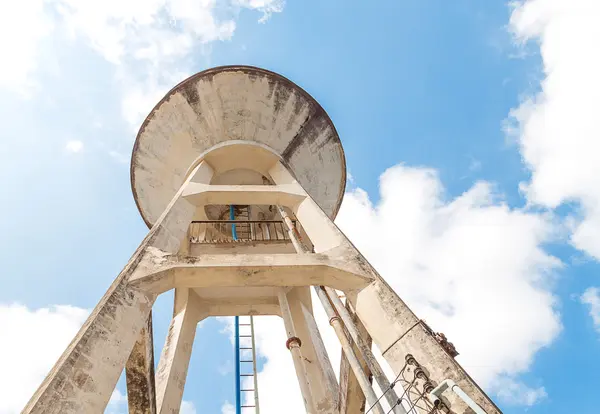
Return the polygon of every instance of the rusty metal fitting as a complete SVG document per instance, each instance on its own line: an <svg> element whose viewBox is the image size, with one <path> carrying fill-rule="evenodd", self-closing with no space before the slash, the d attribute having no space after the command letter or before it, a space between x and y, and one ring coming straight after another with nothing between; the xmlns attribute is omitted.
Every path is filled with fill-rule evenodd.
<svg viewBox="0 0 600 414"><path fill-rule="evenodd" d="M289 350L291 350L292 345L296 344L298 348L300 348L302 344L300 338L296 337L291 337L287 339L286 344L286 348Z"/></svg>
<svg viewBox="0 0 600 414"><path fill-rule="evenodd" d="M330 318L329 323L332 327L333 325L333 324L336 320L338 321L341 319L337 316L334 316Z"/></svg>
<svg viewBox="0 0 600 414"><path fill-rule="evenodd" d="M433 384L429 381L426 381L423 385L423 389L425 393L429 393L433 391L435 388Z"/></svg>
<svg viewBox="0 0 600 414"><path fill-rule="evenodd" d="M414 372L415 377L422 380L428 380L428 377L424 370L420 367L417 367Z"/></svg>
<svg viewBox="0 0 600 414"><path fill-rule="evenodd" d="M405 358L405 360L407 364L412 365L419 366L418 362L416 360L412 355L413 354L407 354Z"/></svg>

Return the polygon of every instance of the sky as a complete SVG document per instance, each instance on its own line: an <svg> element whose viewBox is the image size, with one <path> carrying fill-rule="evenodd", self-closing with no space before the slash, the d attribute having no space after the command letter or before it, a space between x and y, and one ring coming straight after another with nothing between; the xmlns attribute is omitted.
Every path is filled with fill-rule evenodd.
<svg viewBox="0 0 600 414"><path fill-rule="evenodd" d="M596 0L454 0L397 0L370 2L331 0L105 0L23 0L0 5L0 122L0 186L4 201L0 206L0 414L18 413L148 231L135 208L129 182L129 159L136 132L146 114L171 87L193 73L218 65L243 64L259 66L287 76L317 99L332 118L344 146L349 176L345 197L336 223L419 316L457 346L459 361L506 413L595 413L600 349L600 105L600 3ZM207 319L198 326L181 413L231 414L234 391L231 319ZM257 320L261 412L303 412L281 321L267 317ZM172 309L173 293L165 293L154 306L156 361L164 342ZM126 413L125 383L121 380L106 413ZM321 327L333 364L340 364L333 332L326 325Z"/></svg>

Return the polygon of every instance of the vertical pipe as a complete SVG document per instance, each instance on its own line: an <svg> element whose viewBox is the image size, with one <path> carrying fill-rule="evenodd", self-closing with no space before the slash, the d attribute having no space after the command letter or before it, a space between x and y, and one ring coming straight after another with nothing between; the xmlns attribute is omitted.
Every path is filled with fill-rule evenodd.
<svg viewBox="0 0 600 414"><path fill-rule="evenodd" d="M281 310L281 315L283 319L288 339L286 345L292 356L304 403L307 414L316 414L317 412L313 406L314 402L311 390L308 381L308 377L305 370L300 350L301 342L299 338L296 335L291 312L286 292L283 288L278 293L278 298Z"/></svg>
<svg viewBox="0 0 600 414"><path fill-rule="evenodd" d="M240 363L240 349L239 316L235 316L234 320L235 328L235 371L236 377L235 381L236 393L236 414L241 414L241 407L242 403L241 398L241 386ZM237 241L237 236L235 224L232 224L232 237L234 241ZM230 219L233 220L235 219L234 206L230 204Z"/></svg>
<svg viewBox="0 0 600 414"><path fill-rule="evenodd" d="M277 206L278 210L287 229L288 235L297 253L306 253L306 250L297 237L294 230L294 226L292 221L287 213L281 206Z"/></svg>
<svg viewBox="0 0 600 414"><path fill-rule="evenodd" d="M232 223L232 237L234 241L237 241L237 236L236 225ZM230 220L235 220L234 206L232 205L230 205Z"/></svg>
<svg viewBox="0 0 600 414"><path fill-rule="evenodd" d="M322 303L330 323L334 330L341 344L344 353L355 375L369 405L371 411L376 414L383 414L384 412L380 404L368 378L363 370L361 365L355 353L349 340L346 336L344 329L323 287L313 286L316 293Z"/></svg>
<svg viewBox="0 0 600 414"><path fill-rule="evenodd" d="M390 406L395 406L393 412L397 414L406 414L406 410L400 405L396 405L398 397L394 389L390 387L390 382L384 373L382 368L375 358L369 346L365 343L358 330L349 312L339 298L334 289L328 287L324 287L325 292L338 314L341 318L344 326L350 335L368 367L373 374L373 376L379 385L382 391L388 390L384 395Z"/></svg>
<svg viewBox="0 0 600 414"><path fill-rule="evenodd" d="M235 316L235 370L236 380L235 378L236 398L236 414L241 414L241 403L242 405L241 396L241 386L240 363L240 350L239 316Z"/></svg>

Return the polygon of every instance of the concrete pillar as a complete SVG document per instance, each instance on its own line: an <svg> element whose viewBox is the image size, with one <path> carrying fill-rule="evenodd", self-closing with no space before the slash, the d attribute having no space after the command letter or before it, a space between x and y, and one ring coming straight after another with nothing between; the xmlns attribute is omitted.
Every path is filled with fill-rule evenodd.
<svg viewBox="0 0 600 414"><path fill-rule="evenodd" d="M298 311L297 306L292 307L292 316L296 329L296 333L305 344L301 351L312 394L317 406L322 412L339 411L339 388L336 377L312 312L312 305L309 287L294 288L288 295L294 298L293 304L299 304L302 314ZM289 237L293 244L297 254L307 254L306 248L300 241L291 219L283 207L278 206L278 210L284 222ZM306 363L313 360L316 364Z"/></svg>
<svg viewBox="0 0 600 414"><path fill-rule="evenodd" d="M347 357L342 352L340 367L340 414L351 414L364 412L369 407L365 407L366 400L359 383L349 364ZM371 345L371 339L363 325L356 316L354 321L361 335L367 344ZM364 371L366 375L371 376L370 371L362 357L359 357L361 363L361 367ZM360 355L355 343L353 347L354 352ZM348 340L352 340L347 332L346 333Z"/></svg>
<svg viewBox="0 0 600 414"><path fill-rule="evenodd" d="M362 366L361 362L353 349L352 344L345 331L340 319L329 300L328 296L323 287L315 287L315 290L324 308L330 323L334 330L341 344L344 353L366 399L369 406L368 410L372 410L374 414L384 414L383 410L373 389L370 381Z"/></svg>
<svg viewBox="0 0 600 414"><path fill-rule="evenodd" d="M406 355L411 354L427 370L430 380L435 384L451 378L480 406L489 414L501 413L499 409L483 391L468 375L460 365L435 339L432 332L425 327L416 316L329 218L311 197L307 196L293 208L294 213L313 244L315 253L324 253L348 263L352 268L373 280L364 288L357 291L344 291L359 318L391 367L396 375L404 367ZM297 193L302 192L302 188L281 163L277 163L268 171L274 183L296 188ZM459 414L467 413L469 409L465 403L454 395L448 394L448 401L451 405L452 410Z"/></svg>
<svg viewBox="0 0 600 414"><path fill-rule="evenodd" d="M287 295L289 302L292 317L297 336L303 342L300 350L308 381L315 404L318 413L337 413L339 389L335 374L313 316L310 292L310 287L299 287L291 290Z"/></svg>
<svg viewBox="0 0 600 414"><path fill-rule="evenodd" d="M23 410L22 414L45 413L67 414L82 413L103 413L112 393L139 336L146 324L155 298L154 294L137 289L128 284L130 279L141 272L151 271L153 252L159 250L173 254L177 252L196 208L180 196L190 180L188 179L182 186L98 304L66 350L49 373ZM192 174L201 169L203 165L198 165Z"/></svg>
<svg viewBox="0 0 600 414"><path fill-rule="evenodd" d="M285 288L281 288L278 295L282 316L288 339L286 345L292 356L297 377L301 391L305 408L307 414L314 414L317 412L315 408L314 399L311 392L311 388L305 366L303 362L303 357L300 351L302 343L297 334L294 323L290 306Z"/></svg>
<svg viewBox="0 0 600 414"><path fill-rule="evenodd" d="M198 322L203 317L201 313L199 299L192 289L182 288L176 290L174 315L169 327L168 334L162 352L156 374L157 413L162 414L169 414L179 412L185 385L189 363Z"/></svg>
<svg viewBox="0 0 600 414"><path fill-rule="evenodd" d="M390 406L394 408L393 412L396 414L406 414L406 410L401 406L395 406L398 399L398 397L378 362L371 351L372 341L365 327L351 308L349 303L343 304L334 289L326 287L325 290L330 299L332 304L343 321L348 338L354 342L353 347L360 356L361 364L366 365L368 370L372 373Z"/></svg>
<svg viewBox="0 0 600 414"><path fill-rule="evenodd" d="M129 410L129 414L156 414L156 401L155 384L154 361L153 333L152 326L152 313L150 313L147 324L142 330L136 343L126 364L126 375L127 397Z"/></svg>

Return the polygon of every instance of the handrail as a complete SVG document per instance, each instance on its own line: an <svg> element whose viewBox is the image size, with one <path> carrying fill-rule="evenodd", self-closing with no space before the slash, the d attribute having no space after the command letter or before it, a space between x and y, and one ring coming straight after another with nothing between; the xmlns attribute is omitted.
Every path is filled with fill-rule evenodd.
<svg viewBox="0 0 600 414"><path fill-rule="evenodd" d="M188 235L190 243L195 244L215 244L245 242L290 242L289 235L282 220L193 220L188 230ZM232 231L232 226L236 229L234 238ZM296 220L292 225L296 226Z"/></svg>
<svg viewBox="0 0 600 414"><path fill-rule="evenodd" d="M195 220L190 223L212 223L233 224L256 223L283 223L283 221L281 220ZM292 219L292 223L297 221Z"/></svg>

